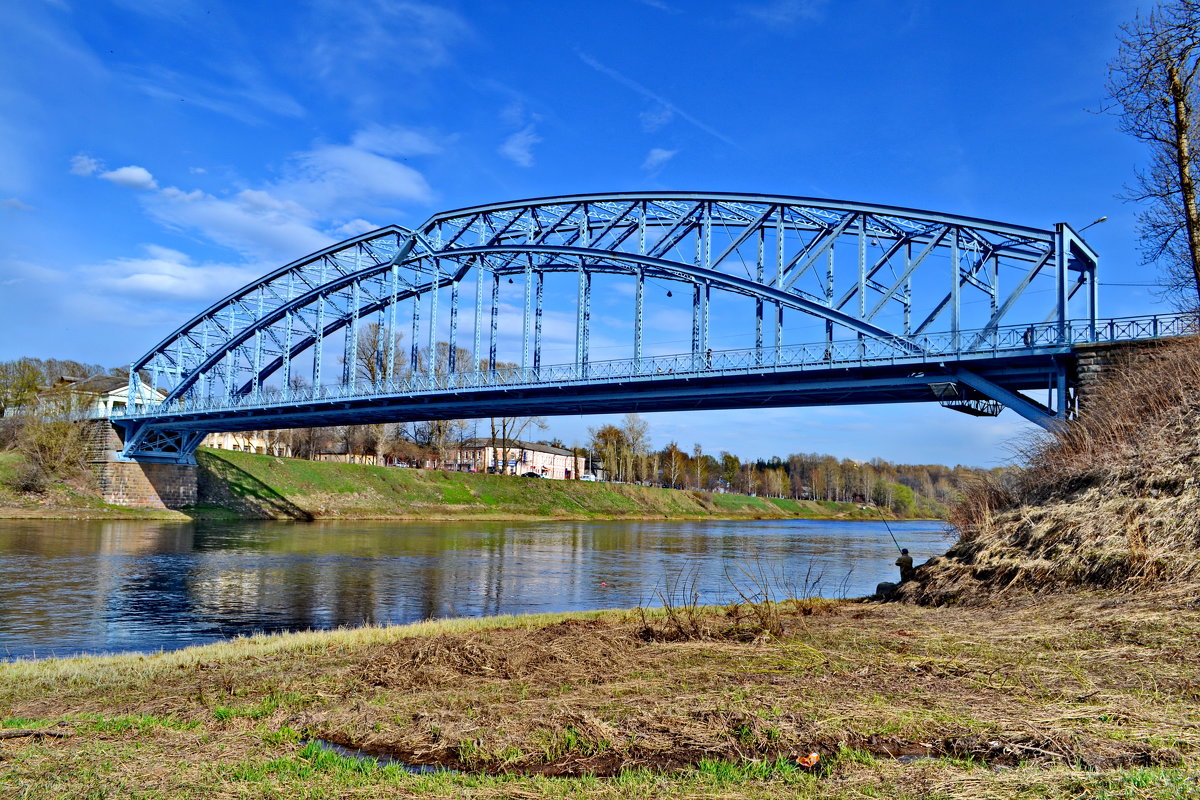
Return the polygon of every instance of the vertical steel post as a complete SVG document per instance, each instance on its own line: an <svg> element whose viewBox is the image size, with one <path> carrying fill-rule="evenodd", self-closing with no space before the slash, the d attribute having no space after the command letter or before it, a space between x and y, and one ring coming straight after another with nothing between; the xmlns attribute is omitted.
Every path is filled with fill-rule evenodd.
<svg viewBox="0 0 1200 800"><path fill-rule="evenodd" d="M867 218L865 214L860 214L858 218L858 266L857 283L858 303L859 307L858 316L860 320L864 318L866 313L866 301L865 297L866 279ZM860 333L859 340L863 339Z"/></svg>
<svg viewBox="0 0 1200 800"><path fill-rule="evenodd" d="M235 392L234 379L236 364L236 359L238 348L227 352L225 377L226 387L225 391L228 398L232 400ZM228 311L228 320L227 329L231 334L235 329L235 323L236 317L232 304Z"/></svg>
<svg viewBox="0 0 1200 800"><path fill-rule="evenodd" d="M410 372L414 374L419 373L419 341L421 296L419 291L412 295L412 313L411 322L412 328L410 350Z"/></svg>
<svg viewBox="0 0 1200 800"><path fill-rule="evenodd" d="M638 255L646 255L646 203L644 201L639 204L638 225Z"/></svg>
<svg viewBox="0 0 1200 800"><path fill-rule="evenodd" d="M698 282L693 284L692 311L691 346L691 351L693 368L696 368L698 364L698 357L700 353L701 303L701 284Z"/></svg>
<svg viewBox="0 0 1200 800"><path fill-rule="evenodd" d="M343 378L343 387L350 387L356 383L358 362L358 329L360 301L360 283L356 281L351 285L350 300L352 310L350 322L346 327L346 336L345 343L346 347L345 366Z"/></svg>
<svg viewBox="0 0 1200 800"><path fill-rule="evenodd" d="M762 364L764 306L764 302L760 296L755 298L755 364ZM756 266L755 277L757 284L763 285L764 278L765 236L765 222L760 225L757 235Z"/></svg>
<svg viewBox="0 0 1200 800"><path fill-rule="evenodd" d="M451 305L448 362L448 371L452 374L456 373L458 368L457 359L457 340L459 297L459 281L456 277L451 286Z"/></svg>
<svg viewBox="0 0 1200 800"><path fill-rule="evenodd" d="M711 351L709 344L709 334L710 284L706 279L703 283L701 298L700 350L705 360L705 368L712 368L710 353Z"/></svg>
<svg viewBox="0 0 1200 800"><path fill-rule="evenodd" d="M261 401L260 386L261 359L262 349L262 339L261 330L256 330L254 338L255 342L254 347L254 358L252 384L252 395L256 400Z"/></svg>
<svg viewBox="0 0 1200 800"><path fill-rule="evenodd" d="M285 330L285 343L282 366L282 393L284 400L291 400L291 364L294 329L294 317L297 311L293 310L286 313ZM289 300L294 298L294 272L289 272L287 295Z"/></svg>
<svg viewBox="0 0 1200 800"><path fill-rule="evenodd" d="M1068 271L1067 244L1064 223L1056 223L1054 241L1055 253L1057 321L1057 340L1060 345L1066 342L1066 322L1068 315Z"/></svg>
<svg viewBox="0 0 1200 800"><path fill-rule="evenodd" d="M776 257L776 269L774 279L775 288L782 291L784 283L785 257L785 224L786 218L784 205L779 205L778 210L778 215ZM772 363L778 363L780 358L783 339L783 305L776 301L774 305L774 344L775 350Z"/></svg>
<svg viewBox="0 0 1200 800"><path fill-rule="evenodd" d="M437 354L436 350L437 338L437 323L438 297L440 285L440 259L433 259L433 272L430 296L430 319L428 333L428 370L431 375L435 375L437 371Z"/></svg>
<svg viewBox="0 0 1200 800"><path fill-rule="evenodd" d="M590 274L586 271L583 258L580 258L578 268L577 305L576 365L577 370L580 377L586 377L589 317L590 313Z"/></svg>
<svg viewBox="0 0 1200 800"><path fill-rule="evenodd" d="M1087 279L1087 301L1089 325L1089 339L1093 342L1097 340L1098 294L1098 265L1095 261L1085 265Z"/></svg>
<svg viewBox="0 0 1200 800"><path fill-rule="evenodd" d="M387 355L386 374L389 382L394 385L397 356L396 350L397 342L397 325L399 264L392 264L390 272L390 299L388 313L389 323L387 333Z"/></svg>
<svg viewBox="0 0 1200 800"><path fill-rule="evenodd" d="M523 371L528 369L530 357L531 324L532 304L532 257L527 256L526 264L524 272L523 298L522 353L521 366Z"/></svg>
<svg viewBox="0 0 1200 800"><path fill-rule="evenodd" d="M489 346L489 364L490 372L494 374L496 369L498 326L500 278L498 272L493 271L492 276Z"/></svg>
<svg viewBox="0 0 1200 800"><path fill-rule="evenodd" d="M645 293L644 266L639 264L636 268L635 301L634 328L634 351L635 373L641 373L641 362L643 355L644 294Z"/></svg>
<svg viewBox="0 0 1200 800"><path fill-rule="evenodd" d="M314 397L318 397L322 378L322 358L324 330L325 300L326 296L324 292L319 292L317 300L316 329L314 340L313 354L312 385Z"/></svg>
<svg viewBox="0 0 1200 800"><path fill-rule="evenodd" d="M384 349L385 345L384 338L386 329L384 309L380 308L376 313L375 332L375 341L372 355L373 365L371 372L374 387L377 391L379 387L384 381L386 366L384 362L385 354Z"/></svg>
<svg viewBox="0 0 1200 800"><path fill-rule="evenodd" d="M235 395L234 375L235 369L235 363L239 348L235 348L226 353L225 372L225 392L228 400L232 402ZM157 382L157 374L155 377Z"/></svg>
<svg viewBox="0 0 1200 800"><path fill-rule="evenodd" d="M206 359L209 354L209 340L211 324L212 324L211 318L206 317L203 324L202 331L201 347ZM210 398L209 383L209 374L207 370L200 375L200 389L202 398L206 404ZM154 398L147 398L148 403Z"/></svg>
<svg viewBox="0 0 1200 800"><path fill-rule="evenodd" d="M826 305L832 309L834 300L835 258L835 249L832 245L828 251L824 291L825 291ZM826 356L827 360L831 359L834 334L834 328L832 320L826 320L825 326L826 340Z"/></svg>
<svg viewBox="0 0 1200 800"><path fill-rule="evenodd" d="M252 369L251 394L257 401L260 397L260 380L262 345L261 329L256 329L254 337L254 351ZM258 299L255 322L263 316L264 291L261 285L257 291Z"/></svg>
<svg viewBox="0 0 1200 800"><path fill-rule="evenodd" d="M959 228L951 228L952 237L951 270L951 322L952 346L957 353L959 347L960 313L961 309L960 296L960 284L961 272L959 238Z"/></svg>
<svg viewBox="0 0 1200 800"><path fill-rule="evenodd" d="M866 284L867 231L867 214L859 214L858 221L858 267L857 282L858 304L859 308L858 317L861 321L866 315L866 300L865 296ZM858 354L860 359L865 356L865 336L860 332L856 337L858 342Z"/></svg>
<svg viewBox="0 0 1200 800"><path fill-rule="evenodd" d="M536 275L535 307L533 365L535 370L540 369L541 365L543 308L544 282L544 274L540 270Z"/></svg>
<svg viewBox="0 0 1200 800"><path fill-rule="evenodd" d="M473 347L472 359L475 363L475 371L483 370L481 355L482 314L484 301L484 262L481 257L476 264L477 269L474 316Z"/></svg>

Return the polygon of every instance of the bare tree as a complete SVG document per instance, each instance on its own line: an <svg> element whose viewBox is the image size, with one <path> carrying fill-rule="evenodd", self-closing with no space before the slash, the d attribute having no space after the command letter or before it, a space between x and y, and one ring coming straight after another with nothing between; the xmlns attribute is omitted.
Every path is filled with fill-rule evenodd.
<svg viewBox="0 0 1200 800"><path fill-rule="evenodd" d="M686 455L681 451L676 442L670 441L664 450L666 457L667 475L668 483L671 488L678 488L683 477Z"/></svg>
<svg viewBox="0 0 1200 800"><path fill-rule="evenodd" d="M1117 56L1109 64L1108 91L1115 104L1109 108L1119 115L1121 130L1150 146L1150 165L1138 171L1126 197L1144 204L1138 218L1145 263L1158 263L1164 269L1164 285L1168 295L1186 309L1200 309L1200 211L1197 206L1195 178L1196 156L1192 139L1195 122L1197 79L1200 68L1200 0L1169 0L1122 27Z"/></svg>
<svg viewBox="0 0 1200 800"><path fill-rule="evenodd" d="M355 351L355 379L372 385L407 374L402 345L403 333L394 331L378 322L370 322L359 330Z"/></svg>
<svg viewBox="0 0 1200 800"><path fill-rule="evenodd" d="M589 428L590 441L589 445L593 456L593 470L598 460L602 464L608 480L623 480L620 470L620 455L626 446L624 433L616 426L612 424L607 424L597 428Z"/></svg>
<svg viewBox="0 0 1200 800"><path fill-rule="evenodd" d="M624 438L626 448L622 459L624 463L623 472L627 481L634 481L644 479L649 471L646 462L648 458L649 442L648 424L637 413L627 413L623 418L621 428Z"/></svg>

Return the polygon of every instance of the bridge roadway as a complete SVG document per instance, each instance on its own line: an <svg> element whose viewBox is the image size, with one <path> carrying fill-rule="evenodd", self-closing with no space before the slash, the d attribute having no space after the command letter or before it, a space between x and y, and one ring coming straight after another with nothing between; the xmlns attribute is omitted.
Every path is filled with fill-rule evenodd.
<svg viewBox="0 0 1200 800"><path fill-rule="evenodd" d="M1006 406L1033 422L1049 428L1073 407L1075 350L1080 346L1146 340L1197 332L1195 318L1179 315L1106 320L1067 325L1062 336L1056 324L1003 328L989 333L989 341L980 344L976 330L921 337L919 352L910 352L911 343L861 339L779 348L716 351L699 355L688 354L545 367L405 377L392 382L326 386L286 393L271 389L230 399L185 397L142 413L112 419L127 430L146 425L200 437L210 432L502 416L547 415L730 409L943 401L944 405L980 415L993 415ZM1045 404L1025 392L1046 393Z"/></svg>

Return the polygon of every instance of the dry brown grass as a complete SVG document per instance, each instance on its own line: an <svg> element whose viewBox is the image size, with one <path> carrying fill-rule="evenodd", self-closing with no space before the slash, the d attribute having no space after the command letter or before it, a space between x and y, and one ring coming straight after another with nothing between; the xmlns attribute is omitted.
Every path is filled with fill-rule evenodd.
<svg viewBox="0 0 1200 800"><path fill-rule="evenodd" d="M1122 770L1163 767L1181 770L1200 768L1200 666L1191 647L1200 635L1200 612L1169 596L1126 601L1110 595L1073 595L1011 608L929 608L828 601L780 608L781 635L749 640L718 635L729 628L729 610L707 610L706 638L665 640L648 635L637 613L614 612L588 619L472 630L459 625L417 636L404 629L305 635L146 657L0 666L0 716L25 729L49 724L73 734L66 739L0 741L0 797L13 785L48 786L60 769L85 769L94 786L119 776L127 788L175 796L238 797L250 794L243 775L297 759L299 737L315 737L412 762L448 765L479 775L607 776L645 767L681 777L703 762L766 763L817 751L823 758L813 793L854 796L872 792L903 796L914 780L947 797L982 797L1014 785L1007 768L1046 785L1090 775L1119 781ZM795 796L795 787L767 785L728 796ZM572 796L611 796L613 784L596 784L594 791L562 791ZM476 796L526 796L508 789Z"/></svg>
<svg viewBox="0 0 1200 800"><path fill-rule="evenodd" d="M950 522L961 531L961 541L944 556L918 570L918 582L903 588L902 596L924 602L971 602L1004 593L1039 591L1079 585L1133 590L1170 584L1200 592L1200 338L1164 342L1151 353L1140 352L1113 363L1104 381L1091 390L1082 416L1054 433L1033 437L1021 447L1025 467L1000 478L975 483L951 512Z"/></svg>

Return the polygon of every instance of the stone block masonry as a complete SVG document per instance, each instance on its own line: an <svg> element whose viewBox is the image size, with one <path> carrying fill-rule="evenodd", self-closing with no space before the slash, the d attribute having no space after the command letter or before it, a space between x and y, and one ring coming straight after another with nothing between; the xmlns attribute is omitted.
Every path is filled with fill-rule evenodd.
<svg viewBox="0 0 1200 800"><path fill-rule="evenodd" d="M120 435L114 426L105 419L84 423L89 426L86 436L88 463L97 479L105 502L128 507L152 509L171 509L194 505L198 496L197 466L160 463L119 462L116 457L122 446Z"/></svg>
<svg viewBox="0 0 1200 800"><path fill-rule="evenodd" d="M1144 341L1119 342L1076 345L1074 349L1075 361L1074 379L1077 386L1079 407L1080 411L1086 411L1089 390L1098 383L1108 374L1135 359L1154 359L1156 351L1163 345L1164 340L1148 340Z"/></svg>

